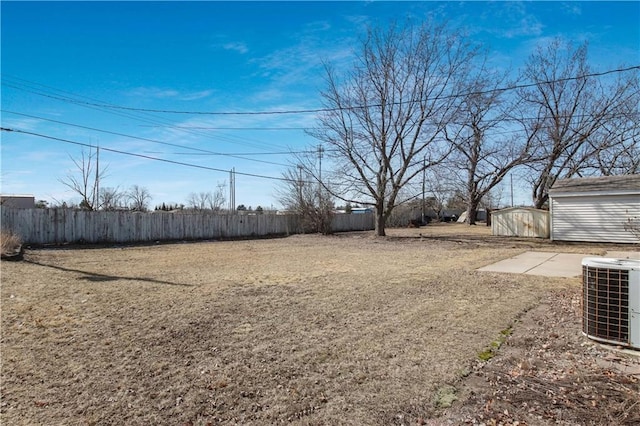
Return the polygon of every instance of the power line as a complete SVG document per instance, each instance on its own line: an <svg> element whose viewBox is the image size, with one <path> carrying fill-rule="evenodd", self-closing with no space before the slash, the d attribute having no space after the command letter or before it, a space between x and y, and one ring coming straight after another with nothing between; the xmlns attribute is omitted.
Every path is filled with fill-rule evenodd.
<svg viewBox="0 0 640 426"><path fill-rule="evenodd" d="M0 109L1 112L8 113L55 123L99 132L143 141L190 150L197 151L199 155L208 155L225 156L238 159L282 166L288 166L285 164L262 160L254 159L243 157L243 155L249 155L247 154L221 153L183 145L160 141L152 139L125 134L76 124L46 118L17 112L13 111ZM252 154L255 155L264 155L270 153L261 153L259 154ZM285 155L289 153L281 153ZM185 152L183 155L188 155ZM192 152L191 155L195 155Z"/></svg>
<svg viewBox="0 0 640 426"><path fill-rule="evenodd" d="M364 109L374 107L381 107L381 104L375 104L367 106L336 107L328 108L301 109L293 110L259 111L194 111L144 108L130 107L120 105L74 100L74 103L87 105L104 108L131 111L158 113L200 115L274 115L300 114L330 112L346 110ZM640 70L640 65L621 68L599 72L584 74L576 76L538 82L518 84L497 88L479 91L473 91L461 94L456 94L433 98L426 98L421 101L430 101L438 99L450 99L465 96L487 94L492 93L532 87L542 84L550 84L587 78L592 77L599 77L615 73L620 73L635 70ZM396 102L393 105L399 105L417 102L413 100L408 101ZM42 95L55 99L66 100L60 97L52 95Z"/></svg>
<svg viewBox="0 0 640 426"><path fill-rule="evenodd" d="M109 107L102 107L103 104L109 105L108 103L98 99L76 94L39 83L4 74L2 74L1 84L5 86L37 95L69 103L83 107L98 110L107 113L139 121L156 124L162 124L164 127L171 128L188 133L208 137L212 136L206 132L196 131L199 129L190 129L178 126L164 118L160 118L149 113L136 111L131 112L120 110L114 110ZM262 148L266 143L236 136L224 136L217 134L216 139L230 143L255 146ZM269 148L274 147L270 143Z"/></svg>
<svg viewBox="0 0 640 426"><path fill-rule="evenodd" d="M198 153L192 154L194 153L186 153L176 152L170 153L176 155L200 155L204 156L209 155L244 155L242 156L253 155L259 156L264 155L289 155L294 154L292 155L299 154L313 154L317 151L310 150L308 151L297 151L275 152L266 152L262 153L258 152L243 153L231 154L233 153L225 154L218 154ZM331 151L337 151L336 149ZM273 163L276 164L278 163Z"/></svg>
<svg viewBox="0 0 640 426"><path fill-rule="evenodd" d="M130 152L103 147L101 145L101 150L115 153L125 155L173 164L212 171L228 173L228 170L220 169L211 167L188 163L154 157L142 154L138 154ZM0 127L0 131L12 132L24 134L72 144L92 148L96 148L96 146L89 144L56 137L18 129ZM233 172L240 175L265 179L281 181L294 182L294 180L282 177L277 177L261 175L243 172Z"/></svg>
<svg viewBox="0 0 640 426"><path fill-rule="evenodd" d="M170 126L177 129L184 129L207 130L238 130L261 131L273 131L284 130L288 131L293 130L308 130L308 127L217 127L195 126ZM142 127L164 127L162 126L156 126L142 125Z"/></svg>

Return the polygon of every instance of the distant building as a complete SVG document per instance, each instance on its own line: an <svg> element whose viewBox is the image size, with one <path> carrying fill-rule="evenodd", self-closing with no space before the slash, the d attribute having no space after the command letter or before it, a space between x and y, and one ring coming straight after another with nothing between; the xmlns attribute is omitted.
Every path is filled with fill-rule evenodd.
<svg viewBox="0 0 640 426"><path fill-rule="evenodd" d="M32 195L12 195L9 194L5 195L0 195L0 204L4 207L13 208L28 209L35 208L35 197Z"/></svg>
<svg viewBox="0 0 640 426"><path fill-rule="evenodd" d="M353 207L351 210L351 214L358 214L373 213L373 208L361 207Z"/></svg>

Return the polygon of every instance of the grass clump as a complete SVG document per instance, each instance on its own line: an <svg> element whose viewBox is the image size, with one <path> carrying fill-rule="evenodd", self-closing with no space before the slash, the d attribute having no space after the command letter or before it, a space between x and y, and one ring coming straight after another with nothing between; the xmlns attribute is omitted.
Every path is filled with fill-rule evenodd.
<svg viewBox="0 0 640 426"><path fill-rule="evenodd" d="M1 252L2 258L6 258L18 255L21 253L22 243L21 238L16 234L11 231L4 229L0 231L0 240Z"/></svg>
<svg viewBox="0 0 640 426"><path fill-rule="evenodd" d="M486 348L478 353L478 357L481 361L485 362L489 360L494 357L499 349L506 340L512 333L512 326L509 327L501 331L499 336L496 340L492 341L490 345Z"/></svg>
<svg viewBox="0 0 640 426"><path fill-rule="evenodd" d="M457 390L454 386L447 385L438 389L434 397L434 405L438 408L450 408L457 399Z"/></svg>

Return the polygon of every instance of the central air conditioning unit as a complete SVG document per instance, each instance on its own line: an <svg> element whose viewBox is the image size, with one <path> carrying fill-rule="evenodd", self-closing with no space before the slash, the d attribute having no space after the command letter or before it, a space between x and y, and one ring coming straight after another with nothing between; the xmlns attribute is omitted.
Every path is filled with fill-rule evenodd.
<svg viewBox="0 0 640 426"><path fill-rule="evenodd" d="M601 342L614 344L631 348L640 349L640 260L603 258L590 257L582 259L583 281L583 332L587 337Z"/></svg>

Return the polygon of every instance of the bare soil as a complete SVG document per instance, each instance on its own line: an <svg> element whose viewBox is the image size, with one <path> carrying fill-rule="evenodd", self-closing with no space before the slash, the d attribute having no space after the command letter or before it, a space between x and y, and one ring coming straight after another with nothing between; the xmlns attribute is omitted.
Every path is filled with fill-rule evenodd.
<svg viewBox="0 0 640 426"><path fill-rule="evenodd" d="M613 424L640 420L638 357L608 350L580 336L579 279L479 272L475 269L529 250L569 252L597 255L630 247L554 244L547 241L491 237L487 227L452 224L410 229L392 229L384 239L367 232L331 236L307 235L267 240L185 243L119 247L75 247L26 250L23 261L1 263L1 377L0 422L13 425L150 424L200 425L215 424L370 424ZM479 361L479 354L505 340L489 361Z"/></svg>

